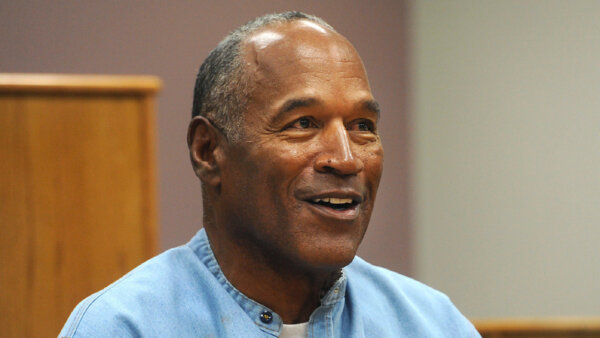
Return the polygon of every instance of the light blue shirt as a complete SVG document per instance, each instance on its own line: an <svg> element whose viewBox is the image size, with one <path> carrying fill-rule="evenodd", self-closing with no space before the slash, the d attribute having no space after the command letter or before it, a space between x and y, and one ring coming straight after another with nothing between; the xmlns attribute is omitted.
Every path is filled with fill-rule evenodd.
<svg viewBox="0 0 600 338"><path fill-rule="evenodd" d="M111 285L85 299L75 308L60 333L60 337L128 337L132 336L155 337L278 337L282 326L282 320L275 312L247 297L230 284L220 269L211 249L205 232L202 228L186 245L166 251L142 264ZM412 279L370 264L357 257L344 269L341 277L321 300L321 305L309 316L308 337L480 337L470 322L456 309L447 296Z"/></svg>

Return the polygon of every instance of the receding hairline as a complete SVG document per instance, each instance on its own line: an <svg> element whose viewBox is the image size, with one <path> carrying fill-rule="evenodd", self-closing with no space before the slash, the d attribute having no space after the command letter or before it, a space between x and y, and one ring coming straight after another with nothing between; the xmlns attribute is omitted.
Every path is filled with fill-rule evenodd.
<svg viewBox="0 0 600 338"><path fill-rule="evenodd" d="M290 20L272 22L252 31L239 42L238 49L238 57L240 61L240 71L247 75L256 72L262 63L260 55L269 49L277 46L281 40L296 41L299 36L313 34L319 36L322 41L328 41L347 50L349 54L356 58L361 66L366 75L366 70L359 54L355 47L346 37L339 33L325 22L324 24L305 18L297 18ZM252 40L264 33L272 33L272 36L267 35L264 40ZM324 42L312 44L319 49L327 44ZM301 22L307 23L309 27L301 28L296 27ZM297 44L302 44L301 38ZM274 37L279 34L279 38ZM286 49L291 48L286 45Z"/></svg>
<svg viewBox="0 0 600 338"><path fill-rule="evenodd" d="M326 23L322 23L306 18L294 18L287 21L275 21L255 29L250 32L239 42L238 51L241 57L245 57L249 46L260 42L251 40L262 34L272 31L274 35L278 34L276 29L279 27L283 28L293 26L303 22L312 29L321 33L323 37L337 40L351 47L355 52L358 55L357 51L349 40ZM281 35L285 34L289 36L290 31L285 30ZM273 36L273 42L276 42Z"/></svg>

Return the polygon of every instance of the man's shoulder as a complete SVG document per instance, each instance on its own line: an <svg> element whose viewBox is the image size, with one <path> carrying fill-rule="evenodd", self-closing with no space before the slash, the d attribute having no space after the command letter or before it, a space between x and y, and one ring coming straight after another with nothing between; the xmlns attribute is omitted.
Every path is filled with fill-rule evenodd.
<svg viewBox="0 0 600 338"><path fill-rule="evenodd" d="M171 312L174 307L173 299L187 293L188 289L201 287L202 279L195 278L198 274L202 274L203 265L199 261L192 249L187 244L166 251L148 260L105 288L93 294L80 302L71 314L61 332L60 337L85 336L90 333L98 334L119 335L126 332L114 331L126 329L128 333L135 332L140 333L137 324L143 322L145 318L154 318L151 320L160 320L160 315L150 315L147 311L159 309L165 313Z"/></svg>
<svg viewBox="0 0 600 338"><path fill-rule="evenodd" d="M416 280L384 268L371 264L357 256L350 265L345 268L348 280L347 295L354 306L360 308L366 324L372 320L373 326L384 318L390 323L401 323L401 329L412 334L417 333L436 336L445 332L453 332L460 336L479 337L472 325L459 311L445 294Z"/></svg>

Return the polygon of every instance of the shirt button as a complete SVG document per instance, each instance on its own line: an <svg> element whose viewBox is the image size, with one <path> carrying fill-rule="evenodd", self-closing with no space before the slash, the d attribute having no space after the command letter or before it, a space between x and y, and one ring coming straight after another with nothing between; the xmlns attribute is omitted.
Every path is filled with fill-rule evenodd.
<svg viewBox="0 0 600 338"><path fill-rule="evenodd" d="M269 311L263 311L260 315L260 319L263 323L268 324L272 322L273 318L273 316L271 312Z"/></svg>

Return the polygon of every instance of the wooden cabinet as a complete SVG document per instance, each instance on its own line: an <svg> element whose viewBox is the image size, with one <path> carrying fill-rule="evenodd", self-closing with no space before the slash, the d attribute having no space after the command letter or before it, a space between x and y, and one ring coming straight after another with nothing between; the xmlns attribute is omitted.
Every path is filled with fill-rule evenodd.
<svg viewBox="0 0 600 338"><path fill-rule="evenodd" d="M85 297L101 289L137 265L155 254L157 250L157 210L154 99L161 83L156 77L120 76L39 75L0 74L0 335L10 337L55 337L75 305Z"/></svg>
<svg viewBox="0 0 600 338"><path fill-rule="evenodd" d="M473 320L473 323L483 338L570 338L574 337L581 338L596 338L600 337L600 317L566 317L546 318L540 317L538 318L502 318Z"/></svg>

